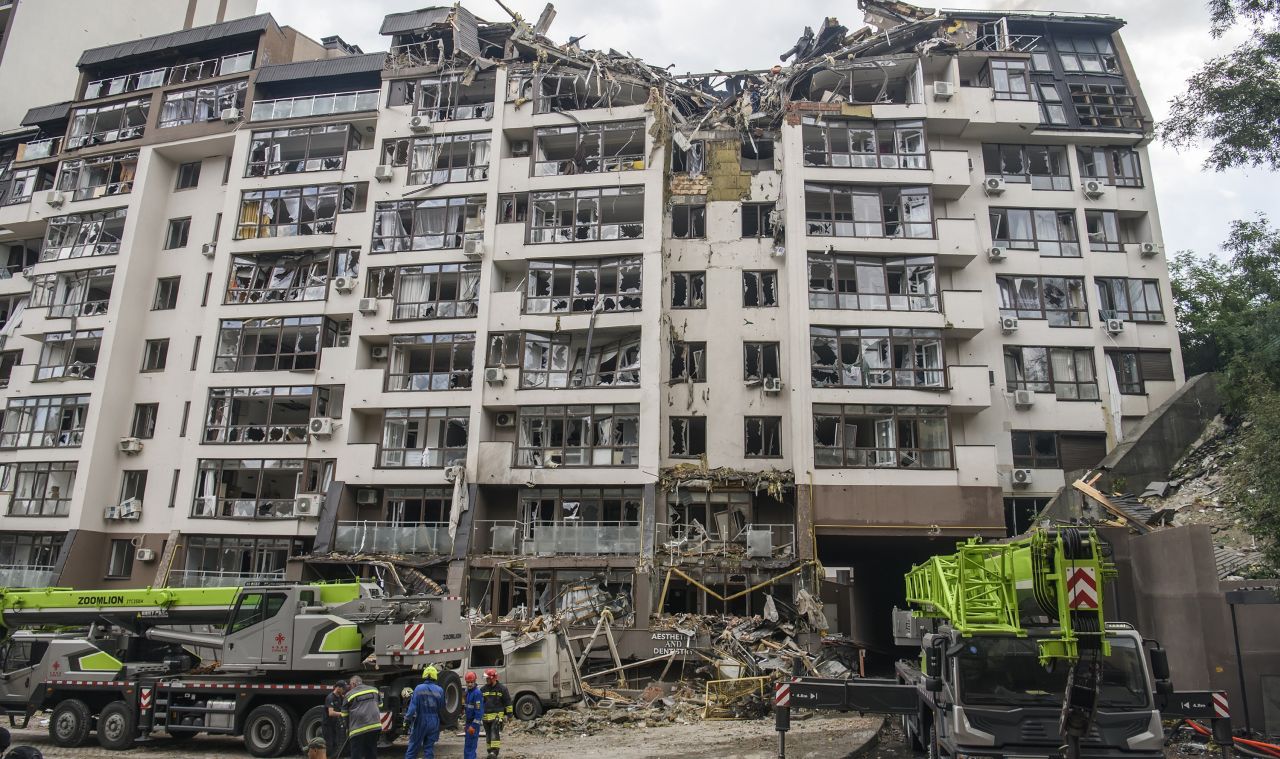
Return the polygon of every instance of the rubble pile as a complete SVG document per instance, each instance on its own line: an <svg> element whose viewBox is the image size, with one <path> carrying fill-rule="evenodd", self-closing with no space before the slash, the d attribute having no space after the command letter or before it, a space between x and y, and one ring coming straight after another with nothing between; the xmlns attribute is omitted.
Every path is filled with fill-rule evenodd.
<svg viewBox="0 0 1280 759"><path fill-rule="evenodd" d="M615 726L640 729L671 724L691 724L702 720L703 698L691 688L686 686L667 696L660 696L646 702L638 692L634 697L615 691L609 691L610 697L594 699L594 705L579 704L573 707L551 711L530 722L517 721L512 729L513 733L526 733L542 737L553 737L571 735L590 736Z"/></svg>

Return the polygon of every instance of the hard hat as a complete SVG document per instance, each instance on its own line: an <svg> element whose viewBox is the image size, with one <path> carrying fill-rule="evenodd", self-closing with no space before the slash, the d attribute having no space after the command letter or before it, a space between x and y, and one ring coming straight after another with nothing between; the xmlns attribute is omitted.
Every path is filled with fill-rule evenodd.
<svg viewBox="0 0 1280 759"><path fill-rule="evenodd" d="M428 665L423 669L422 675L425 679L436 680L438 676L438 671L434 665Z"/></svg>
<svg viewBox="0 0 1280 759"><path fill-rule="evenodd" d="M466 683L477 683L477 676L475 672L469 671L465 675L464 679Z"/></svg>
<svg viewBox="0 0 1280 759"><path fill-rule="evenodd" d="M496 669L490 668L485 670L485 674L486 678L494 679L494 680L498 679L498 675Z"/></svg>

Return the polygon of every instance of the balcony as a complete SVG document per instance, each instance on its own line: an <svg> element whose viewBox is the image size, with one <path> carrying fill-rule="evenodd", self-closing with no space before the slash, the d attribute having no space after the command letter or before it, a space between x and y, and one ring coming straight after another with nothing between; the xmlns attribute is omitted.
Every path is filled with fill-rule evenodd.
<svg viewBox="0 0 1280 759"><path fill-rule="evenodd" d="M526 556L547 555L621 555L638 553L641 545L641 529L640 525L619 522L567 523L544 523L530 524L513 520L489 520L476 522L473 538L473 553L492 555Z"/></svg>
<svg viewBox="0 0 1280 759"><path fill-rule="evenodd" d="M957 87L952 98L948 100L929 99L926 105L928 128L936 135L960 135L972 138L997 139L1014 139L1028 135L1041 126L1039 103L1029 100L996 100L990 87Z"/></svg>
<svg viewBox="0 0 1280 759"><path fill-rule="evenodd" d="M348 92L254 101L251 111L251 121L263 121L322 116L378 110L379 89Z"/></svg>
<svg viewBox="0 0 1280 759"><path fill-rule="evenodd" d="M701 525L669 524L658 523L658 534L663 541L658 549L684 557L762 558L789 558L795 556L795 528L793 524L766 524L754 523L746 525L730 540L712 537Z"/></svg>
<svg viewBox="0 0 1280 759"><path fill-rule="evenodd" d="M272 572L253 573L224 571L183 570L170 572L165 580L168 587L189 588L242 587L246 585L282 582L285 578L284 569Z"/></svg>
<svg viewBox="0 0 1280 759"><path fill-rule="evenodd" d="M53 566L0 565L0 587L17 588L47 588L54 584L55 576L55 571Z"/></svg>
<svg viewBox="0 0 1280 759"><path fill-rule="evenodd" d="M984 329L984 294L977 290L948 290L942 292L942 304L945 321L944 327L948 337L968 339L976 335Z"/></svg>
<svg viewBox="0 0 1280 759"><path fill-rule="evenodd" d="M439 555L451 553L453 542L448 533L448 523L413 523L354 521L337 523L335 547L338 552L351 553Z"/></svg>
<svg viewBox="0 0 1280 759"><path fill-rule="evenodd" d="M169 67L164 67L91 81L87 84L83 99L89 100L168 85L184 84L247 71L252 67L253 50L240 53Z"/></svg>
<svg viewBox="0 0 1280 759"><path fill-rule="evenodd" d="M52 158L60 152L62 140L61 136L18 144L14 162L32 161Z"/></svg>
<svg viewBox="0 0 1280 759"><path fill-rule="evenodd" d="M991 398L990 377L988 367L984 365L950 365L947 370L950 389L951 409L959 413L977 413L990 407L992 402Z"/></svg>

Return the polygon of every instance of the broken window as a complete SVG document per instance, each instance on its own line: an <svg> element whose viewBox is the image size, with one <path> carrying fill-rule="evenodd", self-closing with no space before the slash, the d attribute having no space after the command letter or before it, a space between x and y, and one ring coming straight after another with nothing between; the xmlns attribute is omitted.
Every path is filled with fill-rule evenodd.
<svg viewBox="0 0 1280 759"><path fill-rule="evenodd" d="M163 248L166 250L176 249L186 247L188 243L191 223L191 217L183 217L168 220Z"/></svg>
<svg viewBox="0 0 1280 759"><path fill-rule="evenodd" d="M65 161L61 164L57 182L58 189L72 195L72 199L76 201L107 196L127 194L131 191L137 168L138 151Z"/></svg>
<svg viewBox="0 0 1280 759"><path fill-rule="evenodd" d="M61 260L82 257L113 255L118 254L126 217L126 208L116 208L54 217L49 220L39 261Z"/></svg>
<svg viewBox="0 0 1280 759"><path fill-rule="evenodd" d="M452 182L482 181L489 177L491 135L489 132L440 135L413 139L410 148L409 170L407 176L407 185L435 185Z"/></svg>
<svg viewBox="0 0 1280 759"><path fill-rule="evenodd" d="M48 307L47 318L70 318L101 315L107 312L114 279L114 267L71 271L37 276L33 281L31 303L32 308Z"/></svg>
<svg viewBox="0 0 1280 759"><path fill-rule="evenodd" d="M812 383L814 387L909 387L944 388L946 384L942 334L938 329L913 328L827 327L813 326L810 331Z"/></svg>
<svg viewBox="0 0 1280 759"><path fill-rule="evenodd" d="M66 540L66 533L27 533L12 531L0 534L0 567L19 567L24 575L28 572L50 571L46 580L24 583L31 586L46 586L54 579L51 571L60 554ZM12 574L6 572L5 576L11 578ZM6 582L11 587L17 583Z"/></svg>
<svg viewBox="0 0 1280 759"><path fill-rule="evenodd" d="M804 184L807 233L811 236L932 238L934 234L930 190L924 187L867 187L859 185L840 185L813 183Z"/></svg>
<svg viewBox="0 0 1280 759"><path fill-rule="evenodd" d="M166 365L169 342L169 338L149 339L144 342L144 351L141 372L156 372L163 371Z"/></svg>
<svg viewBox="0 0 1280 759"><path fill-rule="evenodd" d="M532 216L528 240L530 244L603 240L638 239L643 237L644 215L644 188L640 186L536 192L530 193Z"/></svg>
<svg viewBox="0 0 1280 759"><path fill-rule="evenodd" d="M745 238L773 238L775 234L774 218L775 208L775 203L744 203L741 207L741 221L742 227L741 236Z"/></svg>
<svg viewBox="0 0 1280 759"><path fill-rule="evenodd" d="M22 350L11 350L9 351L0 351L0 390L8 387L13 377L13 370L20 363L22 356Z"/></svg>
<svg viewBox="0 0 1280 759"><path fill-rule="evenodd" d="M1080 126L1086 127L1140 130L1142 126L1135 97L1125 84L1081 84L1069 83L1068 87Z"/></svg>
<svg viewBox="0 0 1280 759"><path fill-rule="evenodd" d="M992 240L996 246L1014 249L1037 250L1041 256L1062 257L1077 257L1081 255L1075 221L1075 212L1070 210L991 208L989 212Z"/></svg>
<svg viewBox="0 0 1280 759"><path fill-rule="evenodd" d="M906 406L850 404L840 405L814 404L814 432L815 466L827 468L902 468L947 469L952 467L952 459L947 406Z"/></svg>
<svg viewBox="0 0 1280 759"><path fill-rule="evenodd" d="M670 431L669 455L673 458L696 458L706 453L706 417L690 416L686 417L669 417Z"/></svg>
<svg viewBox="0 0 1280 759"><path fill-rule="evenodd" d="M1060 90L1055 82L1036 82L1036 89L1040 103L1041 121L1047 124L1064 126L1068 124L1065 105L1063 103Z"/></svg>
<svg viewBox="0 0 1280 759"><path fill-rule="evenodd" d="M616 258L536 260L529 262L523 313L574 313L633 311L641 309L642 258L637 255Z"/></svg>
<svg viewBox="0 0 1280 759"><path fill-rule="evenodd" d="M671 279L672 285L671 308L677 308L701 309L706 307L706 271L690 271L688 272L671 272Z"/></svg>
<svg viewBox="0 0 1280 759"><path fill-rule="evenodd" d="M821 120L807 116L803 121L804 162L805 166L904 169L923 169L928 168L924 121L867 121Z"/></svg>
<svg viewBox="0 0 1280 759"><path fill-rule="evenodd" d="M1109 39L1105 37L1055 37L1053 43L1063 70L1069 73L1104 74L1122 74L1118 59Z"/></svg>
<svg viewBox="0 0 1280 759"><path fill-rule="evenodd" d="M520 387L525 388L561 388L638 386L640 378L640 339L638 334L625 334L612 337L595 333L549 333L525 332L523 337Z"/></svg>
<svg viewBox="0 0 1280 759"><path fill-rule="evenodd" d="M642 105L648 100L649 84L633 83L612 75L603 78L597 69L568 69L563 62L545 69L515 68L508 73L507 101L520 105L529 100L534 100L534 114L601 108L616 108L631 105Z"/></svg>
<svg viewBox="0 0 1280 759"><path fill-rule="evenodd" d="M338 329L337 323L322 316L293 316L221 321L214 365L214 372L275 371L300 371L315 370L318 366L322 348L335 345Z"/></svg>
<svg viewBox="0 0 1280 759"><path fill-rule="evenodd" d="M679 541L710 540L720 542L741 540L745 529L754 522L751 492L718 490L709 492L696 489L682 489L677 492L668 494L667 515L666 531L670 540Z"/></svg>
<svg viewBox="0 0 1280 759"><path fill-rule="evenodd" d="M44 191L53 187L54 181L54 174L52 169L48 167L34 167L8 172L0 173L0 205L13 205L28 202L35 193Z"/></svg>
<svg viewBox="0 0 1280 759"><path fill-rule="evenodd" d="M809 295L810 309L829 309L915 311L937 311L939 306L936 282L936 265L932 257L913 257L909 258L857 256L851 254L810 252L808 257Z"/></svg>
<svg viewBox="0 0 1280 759"><path fill-rule="evenodd" d="M639 404L615 405L523 406L518 408L518 442L515 467L526 468L637 466L638 462L639 422Z"/></svg>
<svg viewBox="0 0 1280 759"><path fill-rule="evenodd" d="M706 342L691 342L673 341L671 345L671 362L670 381L675 382L685 381L696 382L706 382Z"/></svg>
<svg viewBox="0 0 1280 759"><path fill-rule="evenodd" d="M95 376L103 330L94 330L51 333L44 335L39 363L36 368L35 381L41 381L55 379L91 379Z"/></svg>
<svg viewBox="0 0 1280 759"><path fill-rule="evenodd" d="M242 112L245 107L248 80L207 85L182 91L164 93L158 128L165 128L219 120L224 110L234 108Z"/></svg>
<svg viewBox="0 0 1280 759"><path fill-rule="evenodd" d="M124 101L73 109L65 141L65 149L73 149L142 137L147 121L151 100L150 96Z"/></svg>
<svg viewBox="0 0 1280 759"><path fill-rule="evenodd" d="M438 121L492 118L496 84L496 72L491 71L472 75L454 73L420 79L414 89L414 114L425 117L429 121Z"/></svg>
<svg viewBox="0 0 1280 759"><path fill-rule="evenodd" d="M499 217L496 223L524 223L528 217L529 193L513 193L511 194L502 194L498 195Z"/></svg>
<svg viewBox="0 0 1280 759"><path fill-rule="evenodd" d="M368 183L353 184L333 184L246 191L242 193L235 240L335 233L337 214L364 211Z"/></svg>
<svg viewBox="0 0 1280 759"><path fill-rule="evenodd" d="M1033 468L1054 469L1059 468L1058 441L1056 431L1011 431L1013 466L1020 468Z"/></svg>
<svg viewBox="0 0 1280 759"><path fill-rule="evenodd" d="M744 381L749 385L754 385L766 378L776 379L780 378L780 348L777 342L744 342L743 347L744 351L743 370Z"/></svg>
<svg viewBox="0 0 1280 759"><path fill-rule="evenodd" d="M203 443L266 444L307 442L309 420L314 417L341 417L342 388L303 386L258 387L210 388L208 398L203 438Z"/></svg>
<svg viewBox="0 0 1280 759"><path fill-rule="evenodd" d="M688 148L682 148L679 143L673 141L671 145L671 169L673 174L687 173L692 176L700 175L705 167L707 144L705 140L693 140L688 142Z"/></svg>
<svg viewBox="0 0 1280 759"><path fill-rule="evenodd" d="M743 271L743 307L773 307L778 305L778 292L777 271Z"/></svg>
<svg viewBox="0 0 1280 759"><path fill-rule="evenodd" d="M533 175L538 176L549 176L638 170L646 167L644 121L625 121L538 128L535 132Z"/></svg>
<svg viewBox="0 0 1280 759"><path fill-rule="evenodd" d="M458 333L396 335L391 338L387 370L386 391L404 391L461 390L471 388L474 364L475 332Z"/></svg>
<svg viewBox="0 0 1280 759"><path fill-rule="evenodd" d="M758 417L749 416L744 418L744 458L772 458L781 457L782 453L781 440L781 417Z"/></svg>
<svg viewBox="0 0 1280 759"><path fill-rule="evenodd" d="M1117 318L1132 322L1163 323L1165 319L1162 311L1159 280L1153 279L1095 277L1099 298L1100 318L1105 319Z"/></svg>
<svg viewBox="0 0 1280 759"><path fill-rule="evenodd" d="M10 464L12 495L9 501L8 516L27 516L64 517L68 515L77 473L77 463L73 461L58 462L23 462Z"/></svg>
<svg viewBox="0 0 1280 759"><path fill-rule="evenodd" d="M185 557L182 570L172 572L170 584L180 587L202 587L208 585L238 585L284 580L288 560L309 554L308 540L296 538L222 536L218 535L184 535Z"/></svg>
<svg viewBox="0 0 1280 759"><path fill-rule="evenodd" d="M31 239L4 243L0 243L0 280L13 277L22 273L27 268L35 265L39 259L42 240L38 239Z"/></svg>
<svg viewBox="0 0 1280 759"><path fill-rule="evenodd" d="M371 252L376 253L424 250L461 249L466 241L479 241L483 240L486 200L485 195L393 201L376 203Z"/></svg>
<svg viewBox="0 0 1280 759"><path fill-rule="evenodd" d="M149 439L154 437L158 415L158 403L134 404L134 411L129 430L130 436L142 439Z"/></svg>
<svg viewBox="0 0 1280 759"><path fill-rule="evenodd" d="M1065 146L983 144L982 153L986 176L1003 178L1007 183L1029 184L1033 190L1071 190L1071 185L1066 150Z"/></svg>
<svg viewBox="0 0 1280 759"><path fill-rule="evenodd" d="M1105 184L1127 187L1144 187L1140 158L1137 150L1125 147L1078 147L1077 151L1082 177L1101 180Z"/></svg>
<svg viewBox="0 0 1280 759"><path fill-rule="evenodd" d="M478 294L480 278L480 264L475 262L450 264L432 264L394 268L392 320L463 318L476 315L478 307Z"/></svg>
<svg viewBox="0 0 1280 759"><path fill-rule="evenodd" d="M995 100L1031 100L1027 62L1022 60L992 59L983 71L980 80L980 85L993 88Z"/></svg>
<svg viewBox="0 0 1280 759"><path fill-rule="evenodd" d="M82 441L89 404L89 395L67 395L63 396L33 396L9 398L3 417L3 425L0 429L0 449L80 447Z"/></svg>
<svg viewBox="0 0 1280 759"><path fill-rule="evenodd" d="M322 300L326 298L331 262L338 250L313 250L292 252L233 255L224 301L228 304L252 304L274 302L296 302ZM357 249L343 249L348 256L359 254Z"/></svg>
<svg viewBox="0 0 1280 759"><path fill-rule="evenodd" d="M1147 393L1145 381L1157 381L1172 382L1176 380L1170 350L1116 349L1107 349L1106 354L1115 372L1121 394L1143 395Z"/></svg>
<svg viewBox="0 0 1280 759"><path fill-rule="evenodd" d="M152 310L175 310L180 283L180 277L165 277L157 280L157 285L152 305Z"/></svg>
<svg viewBox="0 0 1280 759"><path fill-rule="evenodd" d="M262 98L260 92L253 103L250 115L251 121L263 121L325 116L348 113L377 110L380 93L379 89L351 91L269 99Z"/></svg>
<svg viewBox="0 0 1280 759"><path fill-rule="evenodd" d="M191 516L197 518L262 519L295 519L294 511L298 495L305 493L324 493L333 478L334 461L309 459L199 459L196 485Z"/></svg>
<svg viewBox="0 0 1280 759"><path fill-rule="evenodd" d="M706 239L706 205L704 199L694 202L674 204L671 208L672 228L671 237L677 239Z"/></svg>
<svg viewBox="0 0 1280 759"><path fill-rule="evenodd" d="M750 136L745 138L741 141L740 154L740 169L747 172L770 171L774 170L774 140L770 138Z"/></svg>
<svg viewBox="0 0 1280 759"><path fill-rule="evenodd" d="M1090 251L1123 252L1123 234L1124 230L1118 213L1114 211L1102 211L1086 210L1085 215L1087 237Z"/></svg>
<svg viewBox="0 0 1280 759"><path fill-rule="evenodd" d="M404 167L408 165L410 158L411 147L414 138L406 137L384 140L380 164L396 167Z"/></svg>
<svg viewBox="0 0 1280 759"><path fill-rule="evenodd" d="M1022 319L1047 320L1050 327L1085 327L1089 325L1089 319L1083 277L1057 277L998 275L996 279L1000 302L1000 315Z"/></svg>
<svg viewBox="0 0 1280 759"><path fill-rule="evenodd" d="M486 367L515 367L521 365L521 332L489 332L489 348L486 360Z"/></svg>
<svg viewBox="0 0 1280 759"><path fill-rule="evenodd" d="M576 555L639 553L640 548L640 520L644 495L640 488L535 488L521 492L518 513L523 527L524 553L543 555L551 554ZM575 603L588 604L606 599L599 586L599 572L593 578L585 572L555 572L562 587L557 591L545 572L535 574L536 607L551 614L560 609L572 609ZM629 594L629 583L620 583L616 580L605 584L607 592Z"/></svg>
<svg viewBox="0 0 1280 759"><path fill-rule="evenodd" d="M384 413L382 438L379 445L378 466L386 468L440 468L465 462L468 439L469 407L433 408L387 409Z"/></svg>
<svg viewBox="0 0 1280 759"><path fill-rule="evenodd" d="M344 166L347 151L360 149L360 133L348 124L331 124L306 127L298 127L254 132L251 137L246 177L260 177L319 171L341 170Z"/></svg>
<svg viewBox="0 0 1280 759"><path fill-rule="evenodd" d="M1099 395L1092 348L1005 346L1004 359L1007 389L1011 392L1020 389L1041 393L1054 393L1059 400L1099 400Z"/></svg>

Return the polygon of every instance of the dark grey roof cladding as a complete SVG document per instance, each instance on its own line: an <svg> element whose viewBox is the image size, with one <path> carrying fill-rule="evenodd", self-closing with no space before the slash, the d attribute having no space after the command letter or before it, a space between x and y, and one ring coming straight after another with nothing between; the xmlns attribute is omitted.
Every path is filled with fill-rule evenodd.
<svg viewBox="0 0 1280 759"><path fill-rule="evenodd" d="M83 67L132 56L154 54L186 45L265 30L274 20L270 14L258 15L122 43L85 50L76 65Z"/></svg>
<svg viewBox="0 0 1280 759"><path fill-rule="evenodd" d="M71 105L71 100L59 103L31 108L26 114L21 122L21 126L30 126L68 118Z"/></svg>
<svg viewBox="0 0 1280 759"><path fill-rule="evenodd" d="M260 84L365 73L381 72L386 59L386 52L358 55L272 65L261 68L256 81Z"/></svg>
<svg viewBox="0 0 1280 759"><path fill-rule="evenodd" d="M455 33L454 42L456 49L474 58L480 57L480 51L478 35L478 19L469 11L458 5L455 23Z"/></svg>
<svg viewBox="0 0 1280 759"><path fill-rule="evenodd" d="M435 24L445 23L452 9L448 7L430 7L413 11L386 15L380 29L380 35L391 35L423 29Z"/></svg>

